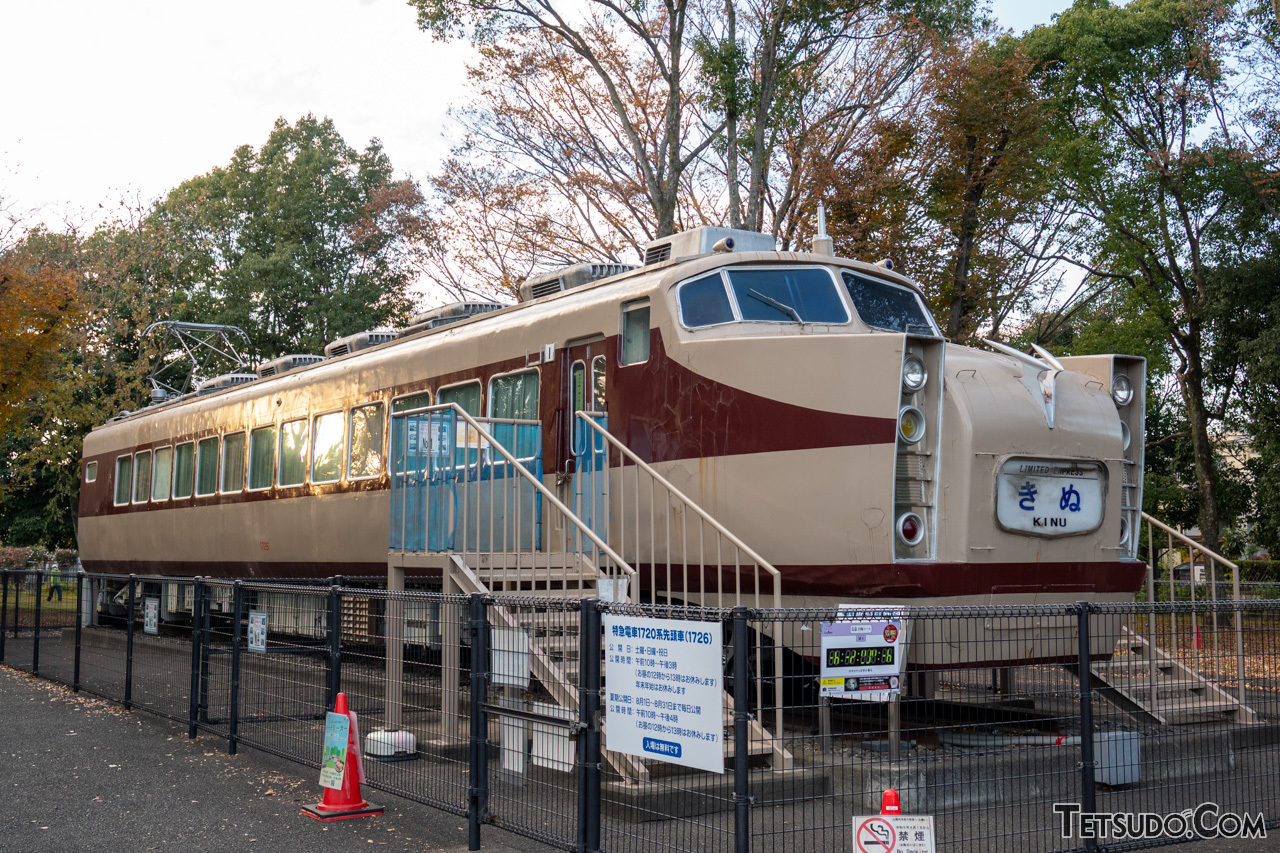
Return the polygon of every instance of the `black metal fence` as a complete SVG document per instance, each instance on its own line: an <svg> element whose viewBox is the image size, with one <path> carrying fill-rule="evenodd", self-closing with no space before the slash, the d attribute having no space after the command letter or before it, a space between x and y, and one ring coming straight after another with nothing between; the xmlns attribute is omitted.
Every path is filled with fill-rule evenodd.
<svg viewBox="0 0 1280 853"><path fill-rule="evenodd" d="M940 851L1126 850L1168 844L1205 834L1240 835L1275 829L1280 817L1280 603L1062 604L1030 607L911 608L905 613L908 659L899 696L886 702L824 697L819 686L822 625L850 618L841 610L784 611L628 605L576 599L396 592L334 580L304 584L96 575L66 576L60 603L39 571L4 571L0 580L0 662L178 721L200 732L319 767L326 713L342 691L359 720L369 786L468 817L474 850L484 825L496 825L559 849L589 851L854 851L853 816L877 814L886 788L900 792L903 813L933 816ZM724 764L710 773L609 750L606 619L690 620L717 627L722 640L716 672L722 703ZM266 636L248 631L252 615L267 626Z"/></svg>

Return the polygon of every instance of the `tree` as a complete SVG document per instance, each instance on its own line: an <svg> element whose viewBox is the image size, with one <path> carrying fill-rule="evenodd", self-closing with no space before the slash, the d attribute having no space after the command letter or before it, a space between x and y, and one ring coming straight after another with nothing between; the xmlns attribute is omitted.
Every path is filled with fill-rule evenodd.
<svg viewBox="0 0 1280 853"><path fill-rule="evenodd" d="M1227 73L1223 31L1231 6L1218 0L1137 0L1120 9L1098 0L1080 0L1051 26L1032 30L1024 43L1037 63L1039 80L1054 97L1054 154L1063 164L1055 185L1065 201L1079 211L1073 235L1082 252L1071 259L1094 276L1132 289L1164 328L1176 361L1175 374L1187 419L1194 459L1200 530L1210 547L1217 546L1223 518L1219 501L1220 479L1215 463L1211 422L1223 420L1232 385L1214 387L1208 372L1213 311L1213 268L1234 263L1256 235L1245 212L1246 200L1223 147L1204 133L1212 105L1211 93Z"/></svg>
<svg viewBox="0 0 1280 853"><path fill-rule="evenodd" d="M163 260L155 272L184 297L174 318L236 325L245 329L256 352L267 358L288 352L318 352L335 337L403 319L408 308L407 287L414 274L415 241L420 235L423 198L413 183L393 181L391 164L375 139L361 154L346 144L330 120L306 116L292 126L281 118L260 150L242 145L228 165L182 183L153 211L149 225L168 236Z"/></svg>

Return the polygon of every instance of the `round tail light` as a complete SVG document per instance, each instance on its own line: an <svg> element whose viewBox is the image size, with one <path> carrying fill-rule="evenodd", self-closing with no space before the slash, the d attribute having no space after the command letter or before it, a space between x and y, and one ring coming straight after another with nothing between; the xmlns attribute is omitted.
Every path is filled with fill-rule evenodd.
<svg viewBox="0 0 1280 853"><path fill-rule="evenodd" d="M903 406L899 413L898 424L898 433L901 440L907 444L916 444L924 437L926 423L923 414L915 406Z"/></svg>
<svg viewBox="0 0 1280 853"><path fill-rule="evenodd" d="M924 534L924 526L922 518L914 512L907 512L898 517L896 525L897 533L901 541L908 546L918 545L922 541Z"/></svg>

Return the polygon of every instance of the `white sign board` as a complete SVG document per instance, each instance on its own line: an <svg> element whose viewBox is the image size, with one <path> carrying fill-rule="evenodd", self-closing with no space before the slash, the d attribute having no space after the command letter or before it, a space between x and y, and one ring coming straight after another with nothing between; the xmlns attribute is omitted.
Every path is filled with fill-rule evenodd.
<svg viewBox="0 0 1280 853"><path fill-rule="evenodd" d="M724 699L721 666L722 633L720 623L604 615L605 648L606 738L609 750L715 772L724 773Z"/></svg>
<svg viewBox="0 0 1280 853"><path fill-rule="evenodd" d="M158 635L159 610L159 598L152 597L144 598L144 632L149 634Z"/></svg>
<svg viewBox="0 0 1280 853"><path fill-rule="evenodd" d="M530 653L528 632L522 629L494 627L491 631L491 683L496 686L508 686L528 690L530 674Z"/></svg>
<svg viewBox="0 0 1280 853"><path fill-rule="evenodd" d="M904 669L906 632L904 613L901 608L885 608L842 606L840 621L821 623L820 693L824 696L860 699L871 701L885 701L901 692L901 674Z"/></svg>
<svg viewBox="0 0 1280 853"><path fill-rule="evenodd" d="M1106 488L1105 472L1097 462L1059 461L1024 458L1013 458L1002 464L997 479L997 520L1003 529L1048 537L1055 537L1089 532L1098 528L1102 521Z"/></svg>
<svg viewBox="0 0 1280 853"><path fill-rule="evenodd" d="M936 853L933 816L911 815L878 815L874 816L854 816L853 821L854 850L858 853Z"/></svg>
<svg viewBox="0 0 1280 853"><path fill-rule="evenodd" d="M250 610L247 635L249 650L266 653L267 635L267 613L264 611Z"/></svg>

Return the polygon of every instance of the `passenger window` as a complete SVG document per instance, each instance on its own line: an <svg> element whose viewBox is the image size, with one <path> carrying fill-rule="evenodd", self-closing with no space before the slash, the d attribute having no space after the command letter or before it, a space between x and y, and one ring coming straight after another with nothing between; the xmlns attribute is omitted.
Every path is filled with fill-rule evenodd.
<svg viewBox="0 0 1280 853"><path fill-rule="evenodd" d="M539 416L539 375L536 369L507 375L493 377L490 381L490 418L536 420Z"/></svg>
<svg viewBox="0 0 1280 853"><path fill-rule="evenodd" d="M623 316L622 343L619 364L628 365L646 362L649 357L650 325L650 311L648 298L627 303L622 306Z"/></svg>
<svg viewBox="0 0 1280 853"><path fill-rule="evenodd" d="M312 483L318 483L339 481L342 472L343 426L345 417L343 412L336 412L315 417L312 446Z"/></svg>
<svg viewBox="0 0 1280 853"><path fill-rule="evenodd" d="M940 334L930 315L915 292L908 288L845 271L842 275L844 282L860 318L869 325L881 329L899 332L917 332L934 335Z"/></svg>
<svg viewBox="0 0 1280 853"><path fill-rule="evenodd" d="M194 443L185 443L178 446L175 451L173 498L186 498L191 496L193 487L195 447Z"/></svg>
<svg viewBox="0 0 1280 853"><path fill-rule="evenodd" d="M481 403L482 391L480 382L476 381L439 389L438 400L441 405L455 403L464 411L473 417L479 417L482 410Z"/></svg>
<svg viewBox="0 0 1280 853"><path fill-rule="evenodd" d="M307 419L299 419L283 423L280 435L279 486L294 486L304 484L306 479L307 459Z"/></svg>
<svg viewBox="0 0 1280 853"><path fill-rule="evenodd" d="M130 491L132 484L132 456L122 456L117 458L114 489L114 504L118 506L128 504L130 496Z"/></svg>
<svg viewBox="0 0 1280 853"><path fill-rule="evenodd" d="M355 408L351 411L350 442L350 453L348 471L348 479L355 479L379 476L382 469L382 453L384 428L383 403L377 403Z"/></svg>
<svg viewBox="0 0 1280 853"><path fill-rule="evenodd" d="M86 463L85 474L85 482L88 483L96 482L98 462L94 461Z"/></svg>
<svg viewBox="0 0 1280 853"><path fill-rule="evenodd" d="M224 437L222 453L222 469L221 493L240 492L244 486L245 462L245 432L237 432Z"/></svg>
<svg viewBox="0 0 1280 853"><path fill-rule="evenodd" d="M217 489L218 459L218 437L214 436L200 441L197 446L197 460L196 496L204 496L214 494Z"/></svg>
<svg viewBox="0 0 1280 853"><path fill-rule="evenodd" d="M830 274L823 268L784 268L752 270L726 270L727 276L743 320L752 321L814 323L846 323L849 318Z"/></svg>
<svg viewBox="0 0 1280 853"><path fill-rule="evenodd" d="M134 469L133 503L144 503L150 495L152 455L151 451L142 451L135 454Z"/></svg>
<svg viewBox="0 0 1280 853"><path fill-rule="evenodd" d="M408 395L392 400L392 408L393 412L401 412L426 407L431 405L431 393L428 391Z"/></svg>
<svg viewBox="0 0 1280 853"><path fill-rule="evenodd" d="M606 360L604 356L597 356L592 361L592 392L593 396L592 407L593 412L604 412L606 404L605 395L605 379Z"/></svg>
<svg viewBox="0 0 1280 853"><path fill-rule="evenodd" d="M734 316L728 295L721 275L718 271L708 276L683 284L678 291L678 298L683 324L690 329L733 322Z"/></svg>
<svg viewBox="0 0 1280 853"><path fill-rule="evenodd" d="M155 450L154 469L152 480L151 501L162 501L169 500L172 480L173 447L165 447Z"/></svg>

